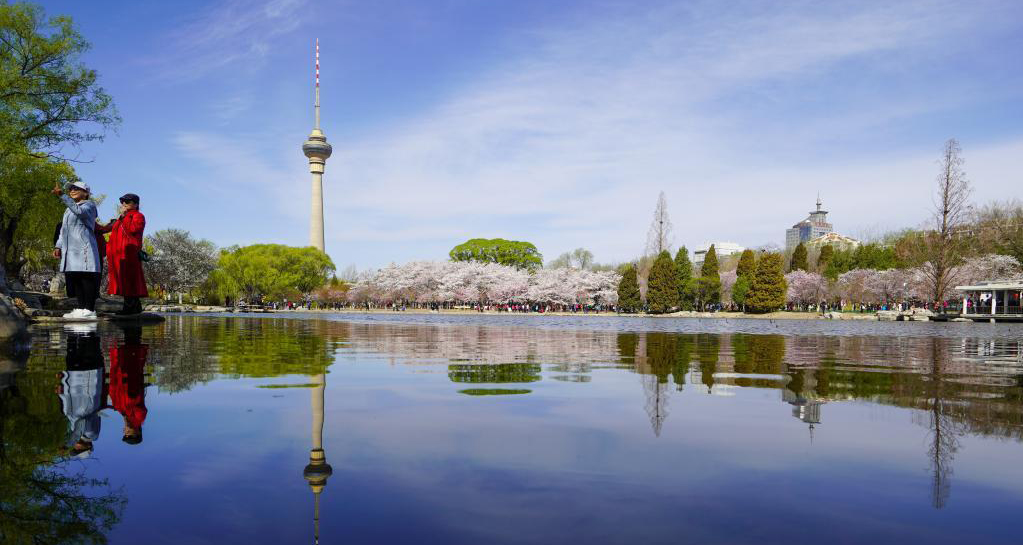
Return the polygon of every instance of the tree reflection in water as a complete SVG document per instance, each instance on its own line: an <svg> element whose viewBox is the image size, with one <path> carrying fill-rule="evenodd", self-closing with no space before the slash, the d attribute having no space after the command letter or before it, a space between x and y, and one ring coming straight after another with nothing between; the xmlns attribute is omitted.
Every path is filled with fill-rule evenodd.
<svg viewBox="0 0 1023 545"><path fill-rule="evenodd" d="M1023 351L1018 340L929 337L782 335L591 331L467 325L436 326L270 318L209 319L179 318L145 331L153 380L162 392L178 392L218 377L322 376L334 361L373 359L391 365L441 365L451 383L474 385L457 391L472 396L523 394L531 391L521 386L552 378L581 382L600 379L593 371L626 369L639 375L644 395L644 407L654 436L668 433L672 409L679 411L680 393L688 383L697 384L684 394L730 394L738 387L777 390L779 402L790 404L792 416L809 426L826 425L826 404L857 400L912 409L915 420L928 430L932 504L939 509L949 502L952 465L962 437L967 434L1010 438L1019 442L1023 436ZM12 387L4 388L3 418L4 456L9 455L9 445L31 445L11 436L13 408ZM10 511L16 482L22 482L4 472L4 515ZM55 357L40 354L29 361L29 368L56 370ZM18 374L19 400L38 373ZM64 432L59 407L51 406L55 416L56 436ZM55 452L28 458L44 468ZM54 406L52 383L36 386L49 388L47 402ZM48 444L54 449L61 443L59 437ZM3 472L15 471L5 463Z"/></svg>
<svg viewBox="0 0 1023 545"><path fill-rule="evenodd" d="M54 393L53 374L25 373L4 377L0 370L0 542L5 544L66 543L106 543L105 535L120 519L126 500L122 493L111 489L107 481L86 477L83 462L69 461L62 453L67 431L67 422Z"/></svg>

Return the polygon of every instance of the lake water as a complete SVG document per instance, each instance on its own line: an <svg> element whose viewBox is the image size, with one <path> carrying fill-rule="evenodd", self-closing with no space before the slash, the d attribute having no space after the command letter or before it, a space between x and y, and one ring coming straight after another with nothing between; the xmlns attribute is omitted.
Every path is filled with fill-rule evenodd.
<svg viewBox="0 0 1023 545"><path fill-rule="evenodd" d="M28 358L0 362L0 543L80 543L97 537L114 544L313 543L317 532L322 543L623 543L1020 543L1016 519L1023 505L1023 327L1016 325L465 315L170 316L165 323L140 328L35 326Z"/></svg>

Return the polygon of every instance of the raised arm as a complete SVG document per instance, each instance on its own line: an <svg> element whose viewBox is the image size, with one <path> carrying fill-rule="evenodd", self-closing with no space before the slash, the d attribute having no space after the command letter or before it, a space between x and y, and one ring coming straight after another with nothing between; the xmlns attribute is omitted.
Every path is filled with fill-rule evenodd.
<svg viewBox="0 0 1023 545"><path fill-rule="evenodd" d="M90 226L94 225L97 215L97 209L95 203L87 199L77 203L66 195L61 195L60 197L65 206L82 221L85 225Z"/></svg>

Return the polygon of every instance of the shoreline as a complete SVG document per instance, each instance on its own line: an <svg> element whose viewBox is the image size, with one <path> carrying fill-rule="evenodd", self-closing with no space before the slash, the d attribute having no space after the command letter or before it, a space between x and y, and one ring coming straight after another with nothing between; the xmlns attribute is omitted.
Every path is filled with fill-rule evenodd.
<svg viewBox="0 0 1023 545"><path fill-rule="evenodd" d="M212 307L181 305L170 305L162 306L152 305L146 311L170 314L181 313L266 314L378 314L397 315L404 314L427 315L476 315L499 316L534 316L540 318L547 316L593 317L598 318L610 317L663 319L674 318L761 320L878 320L876 313L854 313L838 314L838 318L830 318L823 314L812 312L800 312L780 311L763 314L747 314L740 312L707 312L683 311L666 314L622 314L611 312L547 312L543 313L531 312L476 311L467 309L448 309L435 311L427 309L408 309L401 312L388 309L284 309L249 312L236 312L219 307Z"/></svg>

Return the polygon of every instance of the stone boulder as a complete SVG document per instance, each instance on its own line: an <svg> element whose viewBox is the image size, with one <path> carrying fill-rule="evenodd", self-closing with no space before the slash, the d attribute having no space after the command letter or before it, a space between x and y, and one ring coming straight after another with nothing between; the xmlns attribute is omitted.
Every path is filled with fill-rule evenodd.
<svg viewBox="0 0 1023 545"><path fill-rule="evenodd" d="M26 332L26 318L23 312L15 303L13 299L6 295L0 294L0 342L23 336Z"/></svg>

